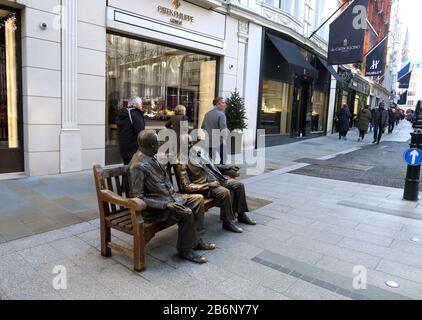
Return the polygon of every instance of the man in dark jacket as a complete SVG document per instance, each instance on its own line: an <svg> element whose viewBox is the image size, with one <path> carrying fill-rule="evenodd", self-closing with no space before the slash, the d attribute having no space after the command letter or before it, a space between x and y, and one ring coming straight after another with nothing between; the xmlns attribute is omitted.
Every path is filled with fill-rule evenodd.
<svg viewBox="0 0 422 320"><path fill-rule="evenodd" d="M389 115L387 110L385 110L383 101L381 102L378 109L374 111L374 116L372 120L374 127L374 139L373 144L377 143L378 144L380 143L382 136L389 121Z"/></svg>
<svg viewBox="0 0 422 320"><path fill-rule="evenodd" d="M138 149L138 145L137 140L138 134L145 129L145 122L143 113L142 108L142 99L138 97L132 97L129 101L127 107L120 108L116 121L117 125L119 142L120 152L122 158L125 165L129 164L133 156Z"/></svg>
<svg viewBox="0 0 422 320"><path fill-rule="evenodd" d="M176 222L179 226L177 247L180 258L201 264L208 262L205 258L196 254L193 250L214 250L216 246L211 243L204 243L199 237L198 232L203 231L204 213L204 197L201 195L181 195L176 193L166 171L159 162L156 157L158 150L158 136L153 130L146 130L141 132L138 138L139 142L139 150L133 157L129 167L129 173L131 189L131 193L130 197L139 198L145 202L147 206L147 210L141 213L146 222L156 222L163 221Z"/></svg>

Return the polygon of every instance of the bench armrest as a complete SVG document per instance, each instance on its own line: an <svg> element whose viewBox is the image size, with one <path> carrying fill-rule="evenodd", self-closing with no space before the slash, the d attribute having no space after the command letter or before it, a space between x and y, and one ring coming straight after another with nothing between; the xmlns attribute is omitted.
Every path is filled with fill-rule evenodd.
<svg viewBox="0 0 422 320"><path fill-rule="evenodd" d="M102 200L102 201L106 202L126 208L136 212L144 211L146 209L146 205L145 202L140 199L136 198L125 198L118 195L109 190L101 190L100 192Z"/></svg>

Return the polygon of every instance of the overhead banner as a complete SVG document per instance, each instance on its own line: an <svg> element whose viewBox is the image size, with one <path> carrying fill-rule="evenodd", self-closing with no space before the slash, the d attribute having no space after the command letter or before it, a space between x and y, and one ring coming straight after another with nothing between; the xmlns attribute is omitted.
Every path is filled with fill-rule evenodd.
<svg viewBox="0 0 422 320"><path fill-rule="evenodd" d="M377 77L384 75L385 71L385 56L386 58L385 52L387 44L387 37L386 37L378 43L369 53L366 58L366 65L365 76Z"/></svg>
<svg viewBox="0 0 422 320"><path fill-rule="evenodd" d="M335 65L358 63L363 62L363 51L365 35L365 31L367 27L367 12L368 0L354 0L337 19L330 24L330 31L328 53L328 64Z"/></svg>
<svg viewBox="0 0 422 320"><path fill-rule="evenodd" d="M400 95L400 98L398 102L398 105L403 105L407 104L407 101L408 91L405 91L404 93Z"/></svg>
<svg viewBox="0 0 422 320"><path fill-rule="evenodd" d="M408 73L399 80L399 88L402 89L407 89L409 88L411 76L412 72L411 71Z"/></svg>
<svg viewBox="0 0 422 320"><path fill-rule="evenodd" d="M411 64L410 62L402 68L399 72L398 74L398 78L397 79L399 80L404 76L410 71Z"/></svg>

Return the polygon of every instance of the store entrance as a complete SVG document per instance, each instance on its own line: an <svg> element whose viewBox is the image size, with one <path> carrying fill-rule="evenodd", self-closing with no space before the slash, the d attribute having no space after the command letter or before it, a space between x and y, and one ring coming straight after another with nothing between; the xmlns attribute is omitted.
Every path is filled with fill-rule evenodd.
<svg viewBox="0 0 422 320"><path fill-rule="evenodd" d="M309 97L309 90L310 84L308 81L297 79L295 82L294 91L292 111L292 136L305 137L307 133L311 131L312 121L312 116L308 109L309 105L308 103Z"/></svg>
<svg viewBox="0 0 422 320"><path fill-rule="evenodd" d="M18 28L18 14L14 12L0 8L0 106L0 174L20 172L24 172L22 140L22 108L19 97L18 77L20 70L17 64L17 56L19 45Z"/></svg>

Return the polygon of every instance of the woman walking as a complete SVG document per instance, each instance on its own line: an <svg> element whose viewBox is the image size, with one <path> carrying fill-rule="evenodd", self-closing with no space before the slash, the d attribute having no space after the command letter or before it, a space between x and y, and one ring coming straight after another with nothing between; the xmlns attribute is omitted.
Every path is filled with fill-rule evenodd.
<svg viewBox="0 0 422 320"><path fill-rule="evenodd" d="M145 122L143 113L142 108L143 110L142 99L139 97L130 97L127 107L120 108L117 119L117 124L119 141L120 153L122 158L125 165L129 164L133 156L138 149L138 145L137 138L140 132L145 129Z"/></svg>
<svg viewBox="0 0 422 320"><path fill-rule="evenodd" d="M341 109L338 116L338 123L339 139L340 141L342 137L345 140L347 140L346 136L350 128L350 120L352 116L351 115L349 107L345 104L344 104Z"/></svg>
<svg viewBox="0 0 422 320"><path fill-rule="evenodd" d="M372 114L369 108L369 105L366 105L364 109L360 112L359 117L359 121L358 125L359 131L360 132L358 142L363 142L364 139L367 132L372 119Z"/></svg>

